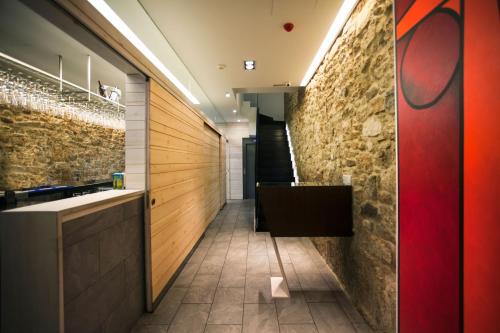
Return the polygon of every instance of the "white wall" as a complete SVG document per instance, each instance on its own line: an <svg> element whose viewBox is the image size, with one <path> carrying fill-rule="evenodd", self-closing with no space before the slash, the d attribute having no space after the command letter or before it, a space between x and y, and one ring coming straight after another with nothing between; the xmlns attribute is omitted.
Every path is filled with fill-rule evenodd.
<svg viewBox="0 0 500 333"><path fill-rule="evenodd" d="M125 183L127 189L139 189L144 190L146 187L146 95L147 85L145 79L140 75L127 75L126 84L126 110L125 117L126 121L125 144Z"/></svg>
<svg viewBox="0 0 500 333"><path fill-rule="evenodd" d="M249 123L227 123L225 124L218 124L218 128L224 133L228 140L228 144L226 152L229 156L229 170L227 199L243 199L243 185L242 162L243 164L242 155L242 138L249 137Z"/></svg>
<svg viewBox="0 0 500 333"><path fill-rule="evenodd" d="M258 94L258 103L259 113L268 116L272 117L276 121L284 121L284 93L268 93L266 94Z"/></svg>

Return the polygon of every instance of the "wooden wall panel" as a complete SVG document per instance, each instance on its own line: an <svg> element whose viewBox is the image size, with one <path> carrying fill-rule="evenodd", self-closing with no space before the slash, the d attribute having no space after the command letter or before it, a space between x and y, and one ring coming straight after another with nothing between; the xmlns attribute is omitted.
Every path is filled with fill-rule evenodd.
<svg viewBox="0 0 500 333"><path fill-rule="evenodd" d="M150 218L151 295L153 303L158 297L218 212L221 206L221 180L220 173L221 167L220 146L220 134L204 121L194 109L176 98L152 79L150 86L149 144L150 198L151 211Z"/></svg>

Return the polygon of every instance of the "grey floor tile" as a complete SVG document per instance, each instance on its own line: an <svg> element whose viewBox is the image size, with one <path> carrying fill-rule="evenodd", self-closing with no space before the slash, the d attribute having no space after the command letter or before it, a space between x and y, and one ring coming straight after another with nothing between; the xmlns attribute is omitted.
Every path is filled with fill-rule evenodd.
<svg viewBox="0 0 500 333"><path fill-rule="evenodd" d="M190 263L192 262L188 262L188 264L184 267L182 271L177 278L174 283L174 287L189 287L193 280L200 266L200 262L196 262Z"/></svg>
<svg viewBox="0 0 500 333"><path fill-rule="evenodd" d="M352 304L347 296L343 291L338 291L340 292L336 292L336 298L341 307L347 315L351 321L351 322L356 323L364 324L365 322L364 318L361 315L355 308Z"/></svg>
<svg viewBox="0 0 500 333"><path fill-rule="evenodd" d="M145 325L166 325L170 324L177 311L181 304L183 298L184 298L188 288L171 288L164 297L156 309L154 313L149 314L144 314L141 318L139 322Z"/></svg>
<svg viewBox="0 0 500 333"><path fill-rule="evenodd" d="M255 274L253 275L262 274L270 274L270 269L268 256L266 255L248 255L247 260L247 274Z"/></svg>
<svg viewBox="0 0 500 333"><path fill-rule="evenodd" d="M198 271L198 274L213 274L213 275L221 273L222 269L225 259L226 254L225 253L221 255L215 255L209 256L207 255L202 262Z"/></svg>
<svg viewBox="0 0 500 333"><path fill-rule="evenodd" d="M168 331L170 333L200 333L204 332L210 309L210 304L182 304L180 307L171 324Z"/></svg>
<svg viewBox="0 0 500 333"><path fill-rule="evenodd" d="M241 260L245 260L247 256L247 245L242 246L241 248L239 247L233 247L233 245L232 244L229 248L229 250L226 257L226 261L233 259L234 261Z"/></svg>
<svg viewBox="0 0 500 333"><path fill-rule="evenodd" d="M245 287L246 275L245 273L241 273L237 274L234 273L229 269L226 271L223 270L219 283L219 287L224 288L237 288L241 287L243 288Z"/></svg>
<svg viewBox="0 0 500 333"><path fill-rule="evenodd" d="M286 324L284 325L280 324L280 333L318 333L318 332L315 325L313 324Z"/></svg>
<svg viewBox="0 0 500 333"><path fill-rule="evenodd" d="M315 263L311 260L310 256L305 254L298 254L294 253L289 255L292 263L294 266L295 270L297 274L320 274L320 272L317 267Z"/></svg>
<svg viewBox="0 0 500 333"><path fill-rule="evenodd" d="M251 232L249 235L249 241L253 242L256 241L265 241L267 234L268 233L262 232Z"/></svg>
<svg viewBox="0 0 500 333"><path fill-rule="evenodd" d="M228 246L226 247L214 247L212 246L209 250L207 254L207 256L221 256L225 257L228 251ZM217 244L219 243L215 243L213 244Z"/></svg>
<svg viewBox="0 0 500 333"><path fill-rule="evenodd" d="M198 273L195 277L191 285L193 287L200 287L213 288L217 286L219 278L219 274L202 274Z"/></svg>
<svg viewBox="0 0 500 333"><path fill-rule="evenodd" d="M303 293L305 298L307 302L337 302L336 293L335 291L327 290L319 291L303 290Z"/></svg>
<svg viewBox="0 0 500 333"><path fill-rule="evenodd" d="M330 286L326 283L321 274L312 273L297 273L297 274L302 290L313 291L325 291L330 290Z"/></svg>
<svg viewBox="0 0 500 333"><path fill-rule="evenodd" d="M210 247L199 247L194 250L193 254L190 259L189 257L189 262L197 262L201 263L207 254L208 251Z"/></svg>
<svg viewBox="0 0 500 333"><path fill-rule="evenodd" d="M212 304L216 289L215 287L211 288L203 287L190 287L187 292L186 295L183 300L183 303L203 303Z"/></svg>
<svg viewBox="0 0 500 333"><path fill-rule="evenodd" d="M285 243L283 242L283 238L279 237L276 239L277 246L280 254L281 259L283 264L291 264L291 262Z"/></svg>
<svg viewBox="0 0 500 333"><path fill-rule="evenodd" d="M147 325L145 326L137 325L132 329L131 333L167 333L169 326L167 325Z"/></svg>
<svg viewBox="0 0 500 333"><path fill-rule="evenodd" d="M214 240L214 239L209 237L205 237L200 243L198 246L198 248L209 248L213 242Z"/></svg>
<svg viewBox="0 0 500 333"><path fill-rule="evenodd" d="M219 280L219 275L209 274L197 274L194 279L183 300L183 303L212 303Z"/></svg>
<svg viewBox="0 0 500 333"><path fill-rule="evenodd" d="M245 284L245 303L272 303L273 299L271 293L271 287L270 276L269 274L263 275L251 275L247 274Z"/></svg>
<svg viewBox="0 0 500 333"><path fill-rule="evenodd" d="M219 232L215 238L214 242L230 242L232 237L232 232Z"/></svg>
<svg viewBox="0 0 500 333"><path fill-rule="evenodd" d="M243 303L244 297L244 288L218 288L215 296L214 303L225 303L236 304Z"/></svg>
<svg viewBox="0 0 500 333"><path fill-rule="evenodd" d="M216 325L208 324L205 329L205 333L241 333L242 327L241 325Z"/></svg>
<svg viewBox="0 0 500 333"><path fill-rule="evenodd" d="M243 333L279 333L279 327L274 304L244 304Z"/></svg>
<svg viewBox="0 0 500 333"><path fill-rule="evenodd" d="M301 286L292 264L283 264L283 268L285 273L289 289L292 290L301 290Z"/></svg>
<svg viewBox="0 0 500 333"><path fill-rule="evenodd" d="M321 275L331 290L342 290L342 289L338 281L331 271L329 272L321 272Z"/></svg>
<svg viewBox="0 0 500 333"><path fill-rule="evenodd" d="M354 333L356 332L354 328L349 319L341 308L339 304L335 303L308 303L315 323L318 329L319 333L328 333L332 332L345 333Z"/></svg>
<svg viewBox="0 0 500 333"><path fill-rule="evenodd" d="M241 324L243 315L244 288L218 288L214 300L208 322L211 324Z"/></svg>
<svg viewBox="0 0 500 333"><path fill-rule="evenodd" d="M224 264L222 273L224 274L228 273L239 274L246 274L247 270L247 265L246 260L242 260L238 259L239 260L230 260L226 259L226 261Z"/></svg>
<svg viewBox="0 0 500 333"><path fill-rule="evenodd" d="M292 254L305 254L306 250L301 242L300 238L287 238L286 241L286 248L289 255Z"/></svg>
<svg viewBox="0 0 500 333"><path fill-rule="evenodd" d="M254 241L250 241L248 245L248 255L266 255L267 257L267 249L265 240L257 241L258 240Z"/></svg>
<svg viewBox="0 0 500 333"><path fill-rule="evenodd" d="M353 326L355 327L356 333L374 333L374 331L365 323L354 323Z"/></svg>
<svg viewBox="0 0 500 333"><path fill-rule="evenodd" d="M279 263L276 257L269 257L269 262L270 272L272 276L282 276L281 267L280 269Z"/></svg>
<svg viewBox="0 0 500 333"><path fill-rule="evenodd" d="M249 227L246 223L242 222L235 224L235 229L233 233L233 237L231 241L235 240L236 239L246 239L247 243L248 241L249 231Z"/></svg>
<svg viewBox="0 0 500 333"><path fill-rule="evenodd" d="M276 306L277 310L278 320L280 324L313 324L314 322L310 313L309 308L306 302L304 297L300 291L291 291L290 298L276 299Z"/></svg>
<svg viewBox="0 0 500 333"><path fill-rule="evenodd" d="M214 303L212 306L209 318L208 323L213 324L241 324L243 315L243 303L236 304L226 303Z"/></svg>

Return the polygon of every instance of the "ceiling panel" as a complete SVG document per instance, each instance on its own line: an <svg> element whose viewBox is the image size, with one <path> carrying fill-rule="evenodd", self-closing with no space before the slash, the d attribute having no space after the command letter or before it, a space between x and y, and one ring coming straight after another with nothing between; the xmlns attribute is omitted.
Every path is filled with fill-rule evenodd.
<svg viewBox="0 0 500 333"><path fill-rule="evenodd" d="M224 96L226 91L231 91L235 88L262 88L289 81L293 85L299 85L307 69L329 28L341 4L340 0L178 0L139 0L144 9L154 22L220 114L228 121L236 121L238 114L233 114L232 110L237 107L234 96L228 99ZM243 59L251 59L256 61L256 71L243 71ZM295 28L291 33L285 32L282 26L287 22L294 22ZM217 69L217 64L226 64L225 70Z"/></svg>

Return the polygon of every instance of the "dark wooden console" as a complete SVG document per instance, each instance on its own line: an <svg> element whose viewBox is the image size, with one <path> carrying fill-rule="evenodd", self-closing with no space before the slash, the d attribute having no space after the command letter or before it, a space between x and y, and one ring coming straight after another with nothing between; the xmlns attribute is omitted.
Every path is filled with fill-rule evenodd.
<svg viewBox="0 0 500 333"><path fill-rule="evenodd" d="M265 231L269 231L272 237L344 237L353 235L352 210L352 186L336 186L299 184L299 186L292 186L288 183L264 183L257 187L258 195L257 210L259 226Z"/></svg>

